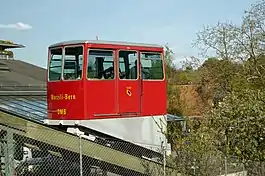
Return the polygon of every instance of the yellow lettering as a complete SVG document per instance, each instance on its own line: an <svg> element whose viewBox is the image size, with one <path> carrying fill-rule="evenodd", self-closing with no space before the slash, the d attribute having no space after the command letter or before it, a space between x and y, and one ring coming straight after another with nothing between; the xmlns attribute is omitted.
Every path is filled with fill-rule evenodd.
<svg viewBox="0 0 265 176"><path fill-rule="evenodd" d="M53 95L52 93L51 98L51 100L63 100L64 99L62 94L57 95Z"/></svg>
<svg viewBox="0 0 265 176"><path fill-rule="evenodd" d="M51 100L75 100L76 99L76 95L72 94L68 94L66 93L64 94L56 94L58 95L51 94L50 97Z"/></svg>
<svg viewBox="0 0 265 176"><path fill-rule="evenodd" d="M66 115L67 114L67 110L65 109L57 109L57 114L60 115Z"/></svg>
<svg viewBox="0 0 265 176"><path fill-rule="evenodd" d="M75 99L75 95L73 95L65 94L65 100L74 100Z"/></svg>

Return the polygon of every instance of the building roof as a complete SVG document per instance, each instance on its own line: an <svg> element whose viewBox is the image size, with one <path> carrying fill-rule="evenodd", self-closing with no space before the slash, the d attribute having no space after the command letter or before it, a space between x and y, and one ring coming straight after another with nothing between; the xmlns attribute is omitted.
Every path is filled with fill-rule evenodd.
<svg viewBox="0 0 265 176"><path fill-rule="evenodd" d="M33 65L23 61L17 60L0 60L0 90L41 90L46 89L46 69Z"/></svg>
<svg viewBox="0 0 265 176"><path fill-rule="evenodd" d="M23 48L26 46L23 45L10 42L4 40L0 40L0 47L2 47L6 49L7 48Z"/></svg>
<svg viewBox="0 0 265 176"><path fill-rule="evenodd" d="M55 47L64 45L81 44L87 43L96 44L103 44L120 45L132 46L149 47L163 48L163 46L156 44L139 43L128 42L116 41L112 41L96 40L71 40L67 41L63 41L49 46L51 47Z"/></svg>

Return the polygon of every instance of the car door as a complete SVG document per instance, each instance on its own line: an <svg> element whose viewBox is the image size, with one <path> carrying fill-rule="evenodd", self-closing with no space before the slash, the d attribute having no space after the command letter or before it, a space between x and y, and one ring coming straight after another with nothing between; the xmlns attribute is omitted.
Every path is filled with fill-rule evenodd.
<svg viewBox="0 0 265 176"><path fill-rule="evenodd" d="M139 55L138 51L134 50L118 50L117 52L118 60L118 67L119 75L117 79L118 89L118 105L119 113L123 115L136 115L140 113L141 107L141 82L139 76Z"/></svg>

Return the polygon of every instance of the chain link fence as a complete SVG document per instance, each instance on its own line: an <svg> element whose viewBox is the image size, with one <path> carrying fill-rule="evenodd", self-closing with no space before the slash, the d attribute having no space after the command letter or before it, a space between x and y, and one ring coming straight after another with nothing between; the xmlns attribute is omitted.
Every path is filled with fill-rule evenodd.
<svg viewBox="0 0 265 176"><path fill-rule="evenodd" d="M107 176L130 175L134 176L149 175L168 175L174 172L174 169L166 166L165 155L161 152L153 152L123 141L107 140L104 143L99 141L92 141L81 135L77 135L68 133L47 127L28 120L0 112L0 137L1 171L1 175L10 176L42 176L46 175L55 176L63 176L67 175L76 176L101 175Z"/></svg>
<svg viewBox="0 0 265 176"><path fill-rule="evenodd" d="M11 94L4 91L0 96L0 136L1 174L8 176L24 176L29 175L33 176L46 175L56 176L65 175L77 176L96 175L108 175L112 176L121 175L141 175L176 175L173 168L167 165L164 145L158 146L152 146L152 148L157 148L157 151L150 150L131 143L115 139L97 138L81 135L72 131L72 133L66 132L67 129L58 129L58 127L45 126L42 121L47 117L47 106L46 97L38 92L32 92L28 95L29 92L19 92L15 91Z"/></svg>
<svg viewBox="0 0 265 176"><path fill-rule="evenodd" d="M76 134L67 133L65 129L55 129L44 125L41 121L47 117L47 109L46 97L42 95L0 95L0 144L1 166L1 175L12 176L24 176L28 175L35 176L49 175L53 176L68 175L75 176L98 175L112 176L125 175L140 176L144 175L157 176L188 176L207 175L209 173L216 176L241 172L246 170L243 165L234 158L229 157L225 158L222 154L213 155L217 153L210 152L209 155L203 152L201 157L197 154L186 151L186 147L182 150L178 149L175 155L168 157L165 153L167 148L162 144L159 146L151 146L157 148L156 152L144 148L134 144L119 140L100 138L95 138ZM247 168L254 168L252 171L254 173L259 164L254 163ZM239 176L245 176L244 173Z"/></svg>
<svg viewBox="0 0 265 176"><path fill-rule="evenodd" d="M243 163L239 161L236 157L225 157L222 153L214 154L209 154L205 153L204 155L198 156L194 156L197 154L190 152L188 153L184 151L178 151L178 152L177 156L174 156L173 161L175 167L178 172L181 173L181 176L246 176L247 172L248 173L247 175L251 175L249 173L245 168Z"/></svg>
<svg viewBox="0 0 265 176"><path fill-rule="evenodd" d="M44 125L40 121L46 118L46 100L45 96L36 95L26 96L9 95L9 96L2 95L0 98L0 135L1 175L10 176L40 176L44 175L59 176L63 175L80 176L92 175L119 176L117 175L140 176L144 175L153 176L190 176L205 175L209 174L219 176L237 173L242 174L239 176L244 176L247 169L249 175L250 173L249 169L244 168L243 164L238 162L236 158L225 157L221 154L216 155L212 152L208 154L202 152L202 157L186 151L186 149L182 150L177 150L176 154L169 158L165 153L167 149L162 143L161 146L151 146L157 148L156 152L144 148L134 144L118 140L102 138L95 138L76 134L67 133L65 129L55 129ZM254 163L247 168L253 168L251 171L255 174L259 163Z"/></svg>
<svg viewBox="0 0 265 176"><path fill-rule="evenodd" d="M237 158L225 157L222 155L214 155L197 158L197 160L189 153L185 153L185 151L181 151L172 158L168 158L165 154L165 150L161 150L155 153L148 150L144 150L124 141L106 140L105 143L96 140L92 141L81 135L77 135L68 133L54 129L6 114L0 112L0 146L1 168L1 175L10 176L42 176L46 175L55 176L63 176L67 175L76 176L100 175L109 176L140 176L144 175L153 176L188 176L207 175L220 176L229 175L245 176L246 172L244 165L237 160ZM258 164L253 164L252 168L258 168ZM170 163L174 163L171 167ZM153 158L153 161L149 161Z"/></svg>

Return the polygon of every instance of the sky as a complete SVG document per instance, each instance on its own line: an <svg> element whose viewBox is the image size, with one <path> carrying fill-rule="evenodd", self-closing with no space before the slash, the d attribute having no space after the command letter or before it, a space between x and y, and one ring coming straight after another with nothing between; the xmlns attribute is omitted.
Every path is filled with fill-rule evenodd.
<svg viewBox="0 0 265 176"><path fill-rule="evenodd" d="M171 47L175 54L175 62L178 63L182 60L188 57L197 55L198 51L196 48L192 48L191 44L196 38L196 33L202 29L204 25L213 25L220 21L232 21L237 24L241 21L243 13L252 4L256 2L255 0L153 0L133 0L129 1L121 0L46 0L42 1L34 0L9 0L1 2L0 13L0 39L10 40L25 45L25 48L13 50L17 59L25 61L42 67L46 67L47 63L48 46L54 43L67 40L94 40L98 35L100 40L136 42L151 43L163 45L167 43Z"/></svg>

